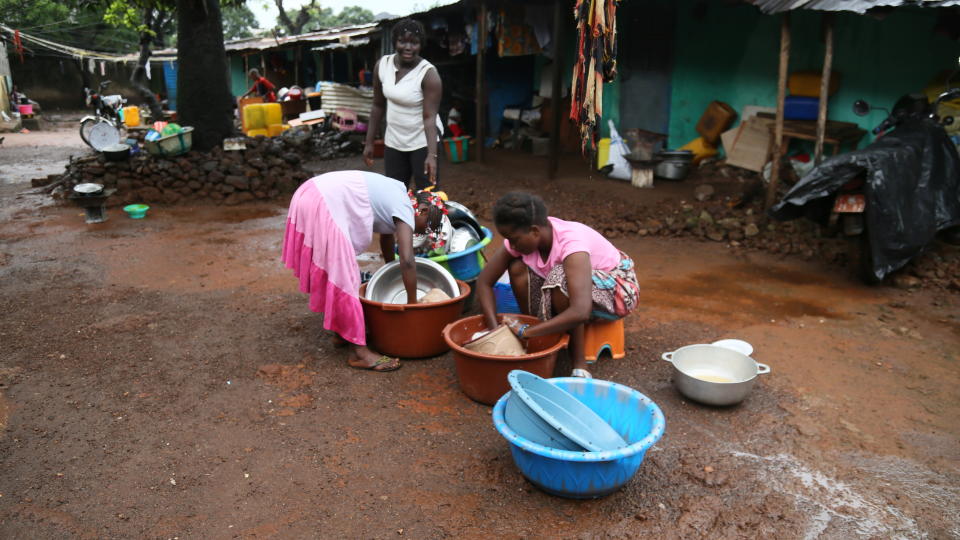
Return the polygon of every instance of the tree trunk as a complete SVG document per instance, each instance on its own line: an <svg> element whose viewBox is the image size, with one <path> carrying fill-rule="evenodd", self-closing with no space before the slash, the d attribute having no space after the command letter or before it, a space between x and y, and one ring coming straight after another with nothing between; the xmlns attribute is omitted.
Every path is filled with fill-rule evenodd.
<svg viewBox="0 0 960 540"><path fill-rule="evenodd" d="M130 82L140 95L149 107L152 121L158 121L162 119L162 109L155 95L145 83L147 64L152 53L151 48L151 43L154 38L147 32L140 33L140 50L137 65L130 77ZM163 18L154 14L152 9L145 9L143 17L143 22L145 26L150 27L156 22Z"/></svg>
<svg viewBox="0 0 960 540"><path fill-rule="evenodd" d="M193 127L193 148L202 151L207 151L222 143L223 139L233 134L232 109L233 100L229 88L227 65L223 37L222 21L218 0L177 0L178 24L178 71L177 86L178 118L181 125Z"/></svg>

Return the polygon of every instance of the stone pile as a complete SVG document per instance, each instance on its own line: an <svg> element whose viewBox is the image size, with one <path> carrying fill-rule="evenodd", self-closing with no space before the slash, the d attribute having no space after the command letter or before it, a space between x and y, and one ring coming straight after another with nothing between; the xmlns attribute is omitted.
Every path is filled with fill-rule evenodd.
<svg viewBox="0 0 960 540"><path fill-rule="evenodd" d="M312 150L308 137L243 138L245 149L225 151L220 146L207 153L192 151L180 156L169 158L152 156L143 151L126 161L116 162L106 161L102 155L85 157L72 160L52 191L54 197L63 198L70 193L75 184L90 182L101 184L106 188L117 188L117 194L111 198L111 204L145 203L150 204L174 204L191 201L212 201L220 204L233 205L257 199L270 199L293 192L310 174L301 168L302 159Z"/></svg>

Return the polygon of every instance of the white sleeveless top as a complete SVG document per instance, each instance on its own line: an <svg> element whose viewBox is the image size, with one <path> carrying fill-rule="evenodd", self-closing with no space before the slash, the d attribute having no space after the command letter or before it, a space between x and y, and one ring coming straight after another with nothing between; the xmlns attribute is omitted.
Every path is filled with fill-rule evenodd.
<svg viewBox="0 0 960 540"><path fill-rule="evenodd" d="M394 59L396 54L382 56L378 66L378 75L387 104L386 113L385 146L402 151L414 151L427 146L423 123L423 100L422 81L428 71L436 68L424 58L398 82L396 78L397 68ZM438 113L437 118L438 135L443 135L443 127Z"/></svg>

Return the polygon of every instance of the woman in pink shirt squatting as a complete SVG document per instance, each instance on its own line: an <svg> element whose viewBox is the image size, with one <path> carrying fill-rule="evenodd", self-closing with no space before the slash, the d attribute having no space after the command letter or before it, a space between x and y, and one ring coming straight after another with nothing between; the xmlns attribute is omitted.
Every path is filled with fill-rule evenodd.
<svg viewBox="0 0 960 540"><path fill-rule="evenodd" d="M584 324L595 318L617 320L629 314L637 304L639 289L632 259L614 246L598 232L583 224L548 216L546 206L539 196L522 192L510 192L499 199L494 206L494 220L497 231L504 239L504 243L489 260L477 280L477 294L487 326L491 330L498 326L493 286L504 271L508 271L512 290L524 314L537 316L542 322L532 325L522 324L517 319L507 316L503 320L520 339L564 332L569 332L573 376L591 378L585 358L584 343Z"/></svg>

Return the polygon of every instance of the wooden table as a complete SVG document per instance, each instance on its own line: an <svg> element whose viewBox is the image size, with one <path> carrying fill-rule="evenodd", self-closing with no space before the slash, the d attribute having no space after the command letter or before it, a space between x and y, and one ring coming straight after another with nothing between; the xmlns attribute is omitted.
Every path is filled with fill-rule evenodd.
<svg viewBox="0 0 960 540"><path fill-rule="evenodd" d="M832 145L833 149L832 155L837 155L842 144L850 144L854 149L867 132L854 123L834 121L827 121L825 131L824 144ZM792 139L816 141L817 124L815 120L784 120L781 154L785 154ZM774 131L775 126L771 124L771 140L775 137Z"/></svg>

